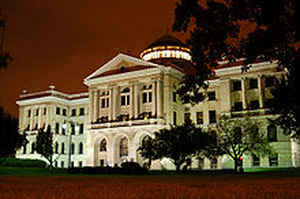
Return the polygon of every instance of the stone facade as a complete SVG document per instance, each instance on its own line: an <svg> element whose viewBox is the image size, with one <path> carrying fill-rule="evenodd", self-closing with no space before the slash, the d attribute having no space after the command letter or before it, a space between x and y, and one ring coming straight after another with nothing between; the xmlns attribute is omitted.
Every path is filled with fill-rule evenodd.
<svg viewBox="0 0 300 199"><path fill-rule="evenodd" d="M207 97L204 101L194 106L182 104L175 92L179 82L186 71L179 65L172 63L159 63L151 60L151 56L147 55L147 61L142 58L137 58L123 54L119 54L86 78L84 82L88 87L88 92L74 95L70 95L59 92L52 87L46 91L35 93L23 93L18 100L19 110L20 132L26 132L30 144L18 151L17 157L24 158L41 158L32 149L38 129L50 125L54 134L54 144L56 152L56 163L57 167L80 166L114 166L126 161L135 161L142 165L144 161L138 153L137 149L145 136L153 137L155 132L162 128L166 128L171 124L182 124L185 117L190 117L196 125L206 128L215 128L218 118L222 115L228 115L232 117L250 116L264 122L259 131L265 132L267 136L272 133L272 143L278 154L272 157L262 157L244 156L244 167L289 167L298 165L298 145L283 134L279 127L270 126L267 119L276 117L268 114L268 102L272 97L270 91L273 85L272 78L277 78L286 72L278 69L276 62L261 62L253 64L248 73L241 73L242 63L234 66L222 61L216 69L214 77L207 81L209 88L203 91ZM209 169L214 168L233 168L233 161L224 155L216 160L200 159L195 159L192 164L193 168ZM174 169L174 165L167 159L153 162L152 169ZM161 54L152 47L151 53L156 55L155 60ZM180 51L176 52L176 59L184 59L180 55ZM168 55L165 48L163 52L164 58ZM73 126L78 126L79 130L75 131ZM62 128L63 124L67 124L67 128ZM190 52L185 49L185 53Z"/></svg>

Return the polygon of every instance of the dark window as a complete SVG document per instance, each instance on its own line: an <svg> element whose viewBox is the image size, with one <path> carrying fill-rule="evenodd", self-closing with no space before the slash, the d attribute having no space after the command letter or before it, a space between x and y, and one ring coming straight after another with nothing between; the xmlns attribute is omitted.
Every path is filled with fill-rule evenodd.
<svg viewBox="0 0 300 199"><path fill-rule="evenodd" d="M259 101L258 100L254 100L250 102L250 109L252 110L259 109Z"/></svg>
<svg viewBox="0 0 300 199"><path fill-rule="evenodd" d="M197 124L203 124L203 112L196 112L196 116Z"/></svg>
<svg viewBox="0 0 300 199"><path fill-rule="evenodd" d="M233 82L233 91L240 91L241 89L241 81L240 80L236 80L234 81Z"/></svg>
<svg viewBox="0 0 300 199"><path fill-rule="evenodd" d="M71 117L72 116L76 116L76 109L72 109Z"/></svg>
<svg viewBox="0 0 300 199"><path fill-rule="evenodd" d="M104 167L104 159L101 159L100 162L100 167Z"/></svg>
<svg viewBox="0 0 300 199"><path fill-rule="evenodd" d="M255 166L260 166L260 158L254 154L252 154L252 165Z"/></svg>
<svg viewBox="0 0 300 199"><path fill-rule="evenodd" d="M130 105L130 95L127 95L127 105Z"/></svg>
<svg viewBox="0 0 300 199"><path fill-rule="evenodd" d="M177 100L177 96L176 92L173 92L173 102L176 102Z"/></svg>
<svg viewBox="0 0 300 199"><path fill-rule="evenodd" d="M79 154L83 154L83 144L81 142L79 145Z"/></svg>
<svg viewBox="0 0 300 199"><path fill-rule="evenodd" d="M147 103L147 94L148 93L144 92L142 98L143 96L143 103Z"/></svg>
<svg viewBox="0 0 300 199"><path fill-rule="evenodd" d="M269 125L267 128L267 137L269 142L276 142L277 140L277 130L275 125Z"/></svg>
<svg viewBox="0 0 300 199"><path fill-rule="evenodd" d="M276 79L272 76L268 76L270 77L266 77L265 80L265 87L270 87L274 86L275 80Z"/></svg>
<svg viewBox="0 0 300 199"><path fill-rule="evenodd" d="M28 110L28 117L31 117L31 110Z"/></svg>
<svg viewBox="0 0 300 199"><path fill-rule="evenodd" d="M67 115L67 110L65 109L62 110L62 115L65 116Z"/></svg>
<svg viewBox="0 0 300 199"><path fill-rule="evenodd" d="M107 144L105 139L103 139L100 143L100 152L105 152L107 150L106 147Z"/></svg>
<svg viewBox="0 0 300 199"><path fill-rule="evenodd" d="M124 106L126 102L125 103L126 99L126 96L121 96L121 105Z"/></svg>
<svg viewBox="0 0 300 199"><path fill-rule="evenodd" d="M269 165L272 166L278 166L278 154L275 153L275 154L270 155L269 158Z"/></svg>
<svg viewBox="0 0 300 199"><path fill-rule="evenodd" d="M243 106L242 102L235 102L234 105L234 111L242 111L243 110Z"/></svg>
<svg viewBox="0 0 300 199"><path fill-rule="evenodd" d="M213 101L217 99L216 98L215 91L211 91L213 92L208 92L208 99L209 101Z"/></svg>
<svg viewBox="0 0 300 199"><path fill-rule="evenodd" d="M249 89L253 89L258 88L258 83L257 79L252 78L252 79L249 80Z"/></svg>
<svg viewBox="0 0 300 199"><path fill-rule="evenodd" d="M39 114L39 109L36 109L36 116L40 115Z"/></svg>
<svg viewBox="0 0 300 199"><path fill-rule="evenodd" d="M79 114L80 116L84 115L84 108L80 108L80 113Z"/></svg>
<svg viewBox="0 0 300 199"><path fill-rule="evenodd" d="M73 142L71 145L71 154L74 154L75 152L75 144Z"/></svg>
<svg viewBox="0 0 300 199"><path fill-rule="evenodd" d="M26 143L23 147L23 154L26 154L27 145Z"/></svg>
<svg viewBox="0 0 300 199"><path fill-rule="evenodd" d="M58 143L56 141L55 146L55 154L58 154Z"/></svg>
<svg viewBox="0 0 300 199"><path fill-rule="evenodd" d="M81 168L83 166L82 161L79 161L79 167Z"/></svg>
<svg viewBox="0 0 300 199"><path fill-rule="evenodd" d="M44 108L44 110L43 114L46 115L47 113L47 108Z"/></svg>
<svg viewBox="0 0 300 199"><path fill-rule="evenodd" d="M56 135L57 134L59 134L59 123L56 123L55 128Z"/></svg>
<svg viewBox="0 0 300 199"><path fill-rule="evenodd" d="M64 168L64 161L61 161L61 168Z"/></svg>
<svg viewBox="0 0 300 199"><path fill-rule="evenodd" d="M75 135L75 125L73 124L71 124L71 134L74 135Z"/></svg>
<svg viewBox="0 0 300 199"><path fill-rule="evenodd" d="M192 120L191 119L191 113L184 113L184 121Z"/></svg>
<svg viewBox="0 0 300 199"><path fill-rule="evenodd" d="M109 105L109 98L106 98L106 106L108 109Z"/></svg>
<svg viewBox="0 0 300 199"><path fill-rule="evenodd" d="M64 154L65 152L65 146L63 142L61 145L61 154Z"/></svg>
<svg viewBox="0 0 300 199"><path fill-rule="evenodd" d="M212 124L212 123L216 123L216 111L212 110L213 111L209 111L209 123Z"/></svg>
<svg viewBox="0 0 300 199"><path fill-rule="evenodd" d="M56 114L59 115L60 115L60 108L58 106L56 109Z"/></svg>
<svg viewBox="0 0 300 199"><path fill-rule="evenodd" d="M149 103L153 102L152 101L152 92L149 92Z"/></svg>
<svg viewBox="0 0 300 199"><path fill-rule="evenodd" d="M80 124L79 130L79 134L83 134L84 132L84 124Z"/></svg>
<svg viewBox="0 0 300 199"><path fill-rule="evenodd" d="M33 154L35 150L35 145L34 141L31 145L31 154Z"/></svg>
<svg viewBox="0 0 300 199"><path fill-rule="evenodd" d="M176 125L177 125L177 112L174 111L173 114L173 124Z"/></svg>
<svg viewBox="0 0 300 199"><path fill-rule="evenodd" d="M71 161L71 168L74 168L74 161Z"/></svg>
<svg viewBox="0 0 300 199"><path fill-rule="evenodd" d="M105 99L103 97L101 100L101 108L105 108Z"/></svg>

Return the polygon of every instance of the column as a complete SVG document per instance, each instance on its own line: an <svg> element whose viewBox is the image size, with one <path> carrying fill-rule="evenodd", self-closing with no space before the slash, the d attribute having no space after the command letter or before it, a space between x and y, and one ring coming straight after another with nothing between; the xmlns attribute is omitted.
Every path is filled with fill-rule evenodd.
<svg viewBox="0 0 300 199"><path fill-rule="evenodd" d="M114 104L112 104L113 106L113 120L117 120L116 119L119 114L120 102L119 104L120 100L120 88L119 86L115 86L114 88L113 97Z"/></svg>
<svg viewBox="0 0 300 199"><path fill-rule="evenodd" d="M143 93L141 90L142 86L143 88L143 83L142 83L140 84L139 85L139 94L138 92L139 98L139 114L140 114L144 112L143 103L143 99L142 101L143 97L142 95Z"/></svg>
<svg viewBox="0 0 300 199"><path fill-rule="evenodd" d="M137 118L140 112L139 111L140 106L139 101L140 97L139 99L139 92L140 94L139 89L140 88L138 82L135 82L134 85L134 103L135 101L134 106L134 117Z"/></svg>
<svg viewBox="0 0 300 199"><path fill-rule="evenodd" d="M156 90L157 90L156 86L157 86L156 80L153 80L152 83L152 102L151 109L152 115L156 115L157 114L156 110L158 109L156 109L157 103L157 95Z"/></svg>
<svg viewBox="0 0 300 199"><path fill-rule="evenodd" d="M114 90L112 86L110 89L109 87L109 120L113 120L113 114L114 108L113 110L114 105L113 96Z"/></svg>
<svg viewBox="0 0 300 199"><path fill-rule="evenodd" d="M132 83L130 86L130 103L129 118L130 118L134 117L135 113L134 115L135 102L135 98L134 96L135 92L134 87L135 89L135 85Z"/></svg>
<svg viewBox="0 0 300 199"><path fill-rule="evenodd" d="M97 118L97 111L98 113L97 108L97 92L95 89L93 92L93 110L94 108L93 113L94 113L93 116L93 122L96 122Z"/></svg>
<svg viewBox="0 0 300 199"><path fill-rule="evenodd" d="M167 122L171 122L170 111L169 112L170 106L171 92L169 79L169 75L165 75L164 78L164 83L163 87L164 99L163 101L164 105L163 103L164 110L163 114Z"/></svg>
<svg viewBox="0 0 300 199"><path fill-rule="evenodd" d="M263 92L264 88L263 83L263 79L262 75L259 75L258 78L258 87L259 103L259 108L263 108L264 106L263 102L264 98L264 90Z"/></svg>
<svg viewBox="0 0 300 199"><path fill-rule="evenodd" d="M247 78L244 78L244 76L241 80L242 94L242 102L244 111L246 108L247 110L247 106L246 93L246 84Z"/></svg>
<svg viewBox="0 0 300 199"><path fill-rule="evenodd" d="M162 112L163 112L162 108L163 102L162 93L163 95L162 90L162 81L159 79L157 82L157 90L156 88L157 94L157 118L161 118L162 116Z"/></svg>
<svg viewBox="0 0 300 199"><path fill-rule="evenodd" d="M94 112L93 105L93 92L90 88L89 93L89 102L90 100L89 105L89 120L91 124L93 121L93 114L94 116L93 110Z"/></svg>

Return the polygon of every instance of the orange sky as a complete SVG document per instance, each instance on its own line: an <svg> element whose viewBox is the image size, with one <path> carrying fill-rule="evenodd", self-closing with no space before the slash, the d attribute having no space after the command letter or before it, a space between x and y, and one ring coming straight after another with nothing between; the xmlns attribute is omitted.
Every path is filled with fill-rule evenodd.
<svg viewBox="0 0 300 199"><path fill-rule="evenodd" d="M33 0L4 0L0 6L7 17L7 31L6 50L15 58L6 70L0 70L0 106L4 106L5 110L17 117L17 111L16 100L23 89L31 92L35 91L46 90L50 84L54 84L58 90L69 93L88 91L83 83L83 79L120 52L136 55L150 43L167 32L167 27L171 28L174 18L175 0L112 0L108 1L90 0L82 1L72 0L53 0L49 1ZM182 38L180 34L174 35Z"/></svg>

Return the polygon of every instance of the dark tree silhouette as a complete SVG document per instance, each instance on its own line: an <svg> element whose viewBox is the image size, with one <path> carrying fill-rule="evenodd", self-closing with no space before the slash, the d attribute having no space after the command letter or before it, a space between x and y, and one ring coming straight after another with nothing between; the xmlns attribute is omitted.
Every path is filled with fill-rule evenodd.
<svg viewBox="0 0 300 199"><path fill-rule="evenodd" d="M295 0L270 1L262 0L208 0L204 1L196 0L181 0L177 5L175 12L175 22L172 30L190 33L187 43L191 50L194 64L197 72L191 75L186 75L177 91L184 102L197 103L203 100L202 93L198 90L206 86L204 82L211 75L213 70L217 65L217 61L225 59L233 63L238 59L245 58L244 65L241 72L247 72L251 67L251 63L258 60L265 61L277 61L279 71L286 67L287 73L287 77L277 84L277 87L273 93L275 97L272 110L272 114L280 114L280 117L274 121L282 126L289 135L300 135L299 129L300 125L299 116L300 118L299 100L295 92L296 86L300 82L297 78L299 71L299 41L300 37L299 18L299 3ZM252 27L252 30L246 30L245 27ZM290 95L284 95L287 91Z"/></svg>
<svg viewBox="0 0 300 199"><path fill-rule="evenodd" d="M43 156L44 158L48 160L49 164L49 168L51 172L52 172L54 160L54 154L53 137L53 133L51 132L51 128L48 124L46 131L42 130L44 129L39 129L38 134L36 138L36 152Z"/></svg>
<svg viewBox="0 0 300 199"><path fill-rule="evenodd" d="M147 158L151 156L153 160L160 159L165 157L170 159L174 164L176 168L176 171L180 171L184 164L188 165L191 161L192 157L204 149L207 144L209 139L206 137L210 134L203 132L201 128L196 128L190 120L186 120L185 125L172 126L169 128L162 129L155 133L155 138L151 140L151 147L148 142L142 143L142 146L138 149L143 152L141 153L142 157Z"/></svg>
<svg viewBox="0 0 300 199"><path fill-rule="evenodd" d="M5 52L4 43L5 43L5 39L6 23L4 18L1 12L1 8L0 10L0 69L2 68L6 68L8 67L8 63L12 61L13 60L11 56L8 52Z"/></svg>
<svg viewBox="0 0 300 199"><path fill-rule="evenodd" d="M0 157L5 157L14 156L17 150L27 142L25 134L20 134L18 131L18 120L15 118L6 113L2 107L0 107Z"/></svg>

